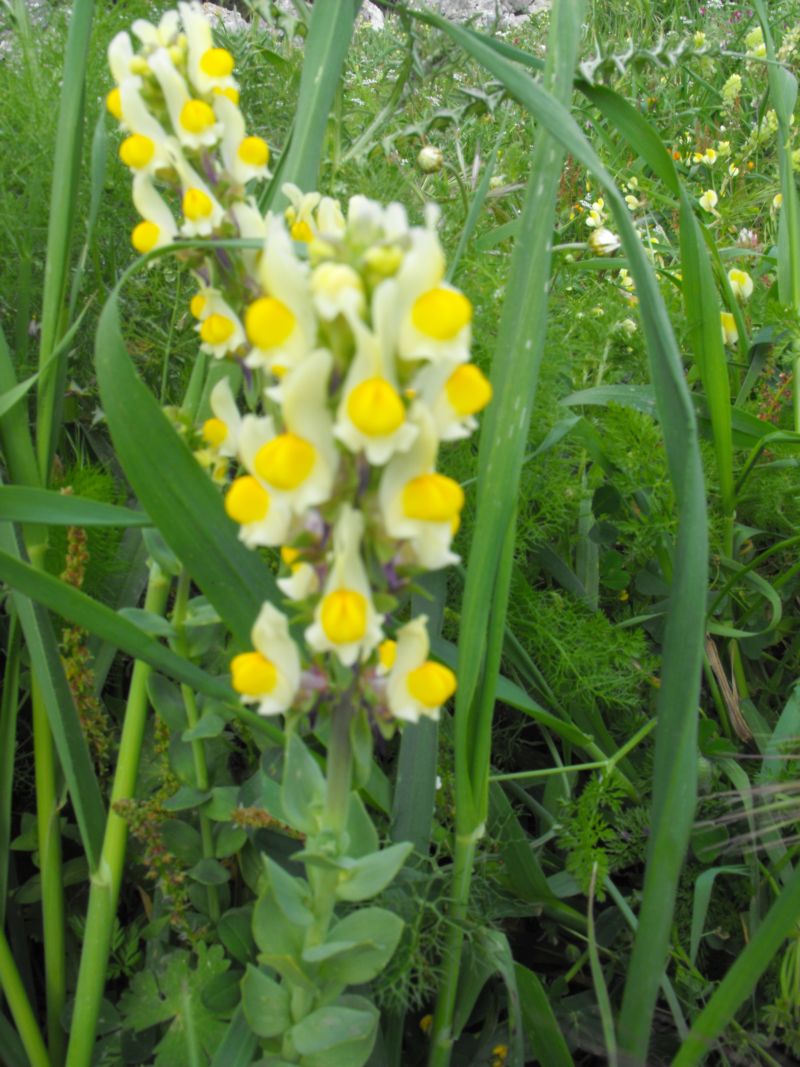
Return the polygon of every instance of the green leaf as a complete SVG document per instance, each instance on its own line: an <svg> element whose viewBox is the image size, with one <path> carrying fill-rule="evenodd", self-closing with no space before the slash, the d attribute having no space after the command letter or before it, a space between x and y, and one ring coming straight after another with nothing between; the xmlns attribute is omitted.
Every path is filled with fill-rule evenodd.
<svg viewBox="0 0 800 1067"><path fill-rule="evenodd" d="M250 1067L258 1044L257 1037L252 1031L245 1017L241 1004L234 1014L215 1053L211 1063L211 1067Z"/></svg>
<svg viewBox="0 0 800 1067"><path fill-rule="evenodd" d="M231 825L223 825L216 836L215 843L215 855L217 859L227 858L238 852L248 840L247 831L243 827Z"/></svg>
<svg viewBox="0 0 800 1067"><path fill-rule="evenodd" d="M253 904L228 910L221 916L216 929L217 935L231 956L239 962L246 963L254 957L257 948L252 934Z"/></svg>
<svg viewBox="0 0 800 1067"><path fill-rule="evenodd" d="M200 884L209 886L214 885L221 885L230 880L230 872L220 863L216 860L211 858L203 858L188 870L188 876Z"/></svg>
<svg viewBox="0 0 800 1067"><path fill-rule="evenodd" d="M168 819L161 823L161 834L166 848L183 864L187 866L197 863L202 857L202 846L199 832L187 823L177 819Z"/></svg>
<svg viewBox="0 0 800 1067"><path fill-rule="evenodd" d="M197 807L208 799L210 795L209 790L202 790L189 786L181 786L175 793L164 801L162 806L167 811L174 812L191 810Z"/></svg>
<svg viewBox="0 0 800 1067"><path fill-rule="evenodd" d="M126 607L118 610L117 615L132 623L146 634L170 638L174 638L178 635L174 627L167 619L137 607Z"/></svg>
<svg viewBox="0 0 800 1067"><path fill-rule="evenodd" d="M192 969L192 954L186 950L176 950L156 960L153 965L137 973L132 980L129 990L123 994L120 1003L124 1027L138 1032L160 1024L169 1023L168 1028L156 1047L155 1067L173 1067L177 1064L188 1066L205 1062L201 1057L202 1052L211 1057L221 1041L227 1027L203 1003L202 992L213 979L226 972L229 966L220 945L208 947L202 940L196 945L197 965Z"/></svg>
<svg viewBox="0 0 800 1067"><path fill-rule="evenodd" d="M750 876L750 872L745 867L729 866L712 867L700 873L696 879L694 891L690 935L690 958L692 965L695 965L714 882L719 874Z"/></svg>
<svg viewBox="0 0 800 1067"><path fill-rule="evenodd" d="M338 1003L314 1010L290 1030L290 1037L297 1051L303 1058L303 1067L363 1067L370 1054L377 1034L378 1012L366 999L357 997L342 997Z"/></svg>
<svg viewBox="0 0 800 1067"><path fill-rule="evenodd" d="M117 456L140 502L169 545L241 644L249 646L251 626L264 600L279 600L272 576L257 553L249 551L238 539L235 525L225 513L221 495L167 419L157 403L137 375L123 342L119 322L119 292L135 266L124 275L103 308L96 335L96 368L101 399Z"/></svg>
<svg viewBox="0 0 800 1067"><path fill-rule="evenodd" d="M242 1000L242 1008L249 1024L254 1033L263 1038L278 1036L284 1034L291 1026L290 998L288 990L262 971L249 964L241 984Z"/></svg>
<svg viewBox="0 0 800 1067"><path fill-rule="evenodd" d="M265 862L273 894L278 907L289 922L299 927L308 927L314 922L314 915L309 906L311 899L309 885L302 879L293 877L278 864L266 856Z"/></svg>
<svg viewBox="0 0 800 1067"><path fill-rule="evenodd" d="M315 834L319 828L319 815L325 802L326 786L324 777L319 767L304 744L297 735L293 733L287 743L285 764L280 796L283 810L290 826L304 834Z"/></svg>
<svg viewBox="0 0 800 1067"><path fill-rule="evenodd" d="M350 985L369 982L382 971L393 955L403 931L404 923L397 915L384 909L373 907L367 907L355 911L333 926L324 943L304 950L303 959L307 962L323 964L320 968L320 977L325 981Z"/></svg>
<svg viewBox="0 0 800 1067"><path fill-rule="evenodd" d="M515 970L520 999L523 1027L532 1051L539 1062L550 1067L574 1067L574 1063L551 1006L551 1000L537 975L520 964L515 964Z"/></svg>
<svg viewBox="0 0 800 1067"><path fill-rule="evenodd" d="M371 898L384 889L394 878L405 862L412 849L411 842L402 842L390 846L380 851L356 859L342 862L342 879L336 887L336 899L354 902Z"/></svg>
<svg viewBox="0 0 800 1067"><path fill-rule="evenodd" d="M0 518L10 521L40 523L44 525L62 525L86 527L102 527L106 526L135 527L152 525L151 520L145 514L123 507L54 491L15 485L0 486Z"/></svg>
<svg viewBox="0 0 800 1067"><path fill-rule="evenodd" d="M181 735L181 739L185 742L189 742L197 740L209 739L217 737L224 731L226 723L222 717L213 712L205 713L193 728L185 730Z"/></svg>
<svg viewBox="0 0 800 1067"><path fill-rule="evenodd" d="M354 857L360 857L378 850L379 844L378 834L361 798L358 793L352 793L349 800L346 831L348 839L348 854Z"/></svg>
<svg viewBox="0 0 800 1067"><path fill-rule="evenodd" d="M28 593L8 578L8 571L19 572L51 582L62 589L70 589L66 584L38 572L20 559L21 551L9 523L0 522L0 545L6 551L0 551L0 575L14 587L13 600L45 706L59 761L64 774L90 869L95 871L100 859L106 816L102 797L74 701L66 679L51 620L46 609L21 593Z"/></svg>
<svg viewBox="0 0 800 1067"><path fill-rule="evenodd" d="M281 974L292 984L300 987L311 993L316 992L316 986L303 967L301 961L304 937L303 929L285 921L281 914L271 888L263 890L255 906L253 916L253 934L260 952L259 961L267 964Z"/></svg>

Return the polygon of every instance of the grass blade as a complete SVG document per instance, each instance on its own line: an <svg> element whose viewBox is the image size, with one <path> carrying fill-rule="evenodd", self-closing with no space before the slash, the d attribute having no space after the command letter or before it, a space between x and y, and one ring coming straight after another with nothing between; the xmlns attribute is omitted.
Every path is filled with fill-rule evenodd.
<svg viewBox="0 0 800 1067"><path fill-rule="evenodd" d="M574 1062L553 1011L547 992L536 974L520 964L515 964L515 969L520 1000L522 1023L529 1044L538 1061L551 1067L574 1067Z"/></svg>
<svg viewBox="0 0 800 1067"><path fill-rule="evenodd" d="M48 490L10 485L0 487L0 518L5 521L88 527L105 526L131 527L152 526L152 522L146 514L127 508Z"/></svg>

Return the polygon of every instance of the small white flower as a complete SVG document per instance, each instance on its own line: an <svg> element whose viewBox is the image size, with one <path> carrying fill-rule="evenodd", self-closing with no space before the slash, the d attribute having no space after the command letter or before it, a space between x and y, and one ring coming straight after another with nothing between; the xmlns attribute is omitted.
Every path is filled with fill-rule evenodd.
<svg viewBox="0 0 800 1067"><path fill-rule="evenodd" d="M620 248L621 242L618 236L604 226L594 230L589 237L588 242L589 247L596 255L603 256L611 255Z"/></svg>
<svg viewBox="0 0 800 1067"><path fill-rule="evenodd" d="M713 212L718 202L718 198L717 194L712 188L704 192L699 198L700 205L706 212Z"/></svg>
<svg viewBox="0 0 800 1067"><path fill-rule="evenodd" d="M728 273L728 279L735 297L743 302L747 300L752 295L753 289L753 281L749 274L745 271L733 267Z"/></svg>

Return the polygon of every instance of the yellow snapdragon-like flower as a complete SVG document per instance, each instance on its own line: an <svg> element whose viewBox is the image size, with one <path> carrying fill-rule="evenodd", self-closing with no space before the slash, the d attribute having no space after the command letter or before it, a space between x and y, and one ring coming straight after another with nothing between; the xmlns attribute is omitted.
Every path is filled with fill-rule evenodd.
<svg viewBox="0 0 800 1067"><path fill-rule="evenodd" d="M379 503L386 532L392 537L405 542L408 561L432 570L460 561L459 557L449 550L452 538L458 526L464 501L463 491L457 482L434 471L438 444L432 416L424 405L416 401L409 414L410 421L418 426L418 436L408 451L394 456L385 469L379 488Z"/></svg>
<svg viewBox="0 0 800 1067"><path fill-rule="evenodd" d="M146 48L152 50L159 48L169 48L176 43L180 30L180 22L178 12L174 10L169 10L163 14L157 26L144 19L136 19L132 25L132 31Z"/></svg>
<svg viewBox="0 0 800 1067"><path fill-rule="evenodd" d="M192 84L201 95L208 95L214 93L221 95L225 90L237 90L238 86L233 76L234 58L226 49L215 46L210 25L199 3L179 3L178 7L185 31L188 45L187 74Z"/></svg>
<svg viewBox="0 0 800 1067"><path fill-rule="evenodd" d="M271 715L287 712L295 699L299 688L301 671L299 652L289 633L288 621L284 615L267 601L262 607L252 629L251 635L254 651L242 653L231 661L232 686L238 692L243 703L256 703L258 714Z"/></svg>
<svg viewBox="0 0 800 1067"><path fill-rule="evenodd" d="M202 99L192 95L183 77L176 68L167 50L162 48L156 50L150 58L149 63L163 93L174 132L183 147L191 150L212 147L218 142L222 133L222 127L210 105Z"/></svg>
<svg viewBox="0 0 800 1067"><path fill-rule="evenodd" d="M595 255L604 256L611 255L619 249L621 245L620 238L606 227L600 227L592 231L587 242L590 249Z"/></svg>
<svg viewBox="0 0 800 1067"><path fill-rule="evenodd" d="M732 268L728 273L728 279L735 297L744 303L753 293L753 280L747 272L737 268Z"/></svg>
<svg viewBox="0 0 800 1067"><path fill-rule="evenodd" d="M712 213L715 209L718 202L718 195L712 188L704 192L699 198L700 206L706 211Z"/></svg>
<svg viewBox="0 0 800 1067"><path fill-rule="evenodd" d="M440 441L458 440L468 437L478 427L476 415L488 405L492 396L492 386L481 370L473 363L455 364L443 361L441 363L427 364L412 382L412 391L422 399L433 416L436 433Z"/></svg>
<svg viewBox="0 0 800 1067"><path fill-rule="evenodd" d="M472 305L465 295L455 288L444 282L444 257L436 233L428 228L414 231L411 248L406 255L396 275L400 320L398 344L398 355L407 360L427 359L431 360L444 359L460 362L468 360L471 337Z"/></svg>
<svg viewBox="0 0 800 1067"><path fill-rule="evenodd" d="M197 315L198 321L196 328L201 340L201 349L218 359L231 355L246 344L246 339L243 325L235 312L216 289L208 288L200 295L202 299L202 304Z"/></svg>
<svg viewBox="0 0 800 1067"><path fill-rule="evenodd" d="M220 455L232 458L238 455L238 444L242 421L228 378L222 378L213 388L209 398L212 416L205 421L202 428L202 436Z"/></svg>
<svg viewBox="0 0 800 1067"><path fill-rule="evenodd" d="M725 345L733 345L738 343L738 332L735 319L732 313L723 310L720 314L720 320L723 343Z"/></svg>
<svg viewBox="0 0 800 1067"><path fill-rule="evenodd" d="M423 615L413 620L398 631L396 646L393 650L392 663L387 677L386 692L389 709L394 717L403 721L417 722L422 717L438 720L441 707L456 691L456 677L451 669L428 658L429 644L427 629L427 617Z"/></svg>
<svg viewBox="0 0 800 1067"><path fill-rule="evenodd" d="M278 578L276 584L288 599L297 601L306 599L319 591L319 578L315 567L309 563L298 559L301 551L284 545L281 549L281 559L289 570L289 576Z"/></svg>
<svg viewBox="0 0 800 1067"><path fill-rule="evenodd" d="M244 118L237 105L221 93L215 98L214 107L223 127L223 132L220 148L223 163L227 172L234 181L243 185L255 178L264 178L268 176L269 149L267 144L262 138L247 135Z"/></svg>
<svg viewBox="0 0 800 1067"><path fill-rule="evenodd" d="M167 204L156 190L149 176L143 172L134 175L132 194L134 204L143 220L132 230L131 241L137 252L143 254L171 243L177 234L177 225Z"/></svg>
<svg viewBox="0 0 800 1067"><path fill-rule="evenodd" d="M360 660L365 661L383 638L381 627L383 616L377 613L372 602L371 588L361 556L361 546L364 530L363 514L345 504L335 526L332 564L312 624L306 631L306 641L312 649L318 652L333 651L345 666L351 666Z"/></svg>
<svg viewBox="0 0 800 1067"><path fill-rule="evenodd" d="M303 243L310 243L319 231L313 213L320 203L322 197L318 192L304 193L295 184L286 182L282 185L282 192L290 201L290 206L286 211L286 220L289 226L289 231L293 240Z"/></svg>

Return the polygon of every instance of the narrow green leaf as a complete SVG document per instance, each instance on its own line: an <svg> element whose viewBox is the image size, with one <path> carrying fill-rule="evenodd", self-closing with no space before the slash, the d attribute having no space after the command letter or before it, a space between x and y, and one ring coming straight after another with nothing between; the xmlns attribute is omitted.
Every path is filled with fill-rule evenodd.
<svg viewBox="0 0 800 1067"><path fill-rule="evenodd" d="M251 627L263 601L280 599L269 571L256 553L248 550L237 538L235 526L225 513L220 494L175 431L136 373L123 342L119 326L118 302L125 275L109 298L99 320L96 343L96 366L101 397L117 455L142 506L160 530L161 534L241 643L249 646Z"/></svg>
<svg viewBox="0 0 800 1067"><path fill-rule="evenodd" d="M520 964L515 964L515 970L520 999L521 1012L523 1027L530 1047L539 1062L550 1067L574 1067L574 1062L554 1014L547 992L536 974Z"/></svg>
<svg viewBox="0 0 800 1067"><path fill-rule="evenodd" d="M127 508L48 490L25 486L5 485L0 487L0 519L15 522L34 523L88 527L103 526L115 526L124 527L153 525L147 515Z"/></svg>
<svg viewBox="0 0 800 1067"><path fill-rule="evenodd" d="M258 1044L258 1037L251 1029L245 1017L243 1006L239 1005L230 1022L223 1038L215 1053L210 1067L249 1067L252 1063Z"/></svg>
<svg viewBox="0 0 800 1067"><path fill-rule="evenodd" d="M695 881L690 932L690 962L695 965L713 887L716 877L721 874L749 876L750 872L746 868L734 866L721 866L710 868L701 872Z"/></svg>

